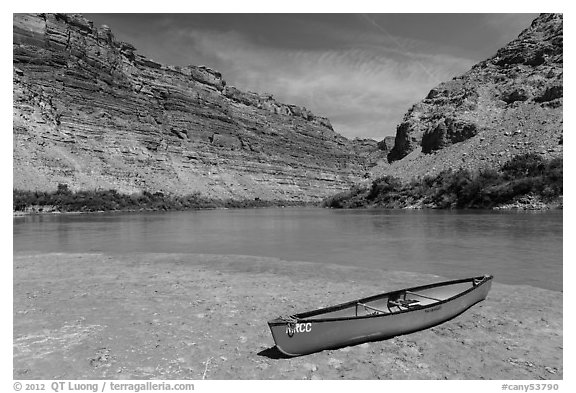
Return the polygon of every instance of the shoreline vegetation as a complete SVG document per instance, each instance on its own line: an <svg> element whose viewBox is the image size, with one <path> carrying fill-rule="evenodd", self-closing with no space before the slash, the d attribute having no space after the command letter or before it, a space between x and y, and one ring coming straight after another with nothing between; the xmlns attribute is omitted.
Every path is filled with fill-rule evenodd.
<svg viewBox="0 0 576 393"><path fill-rule="evenodd" d="M60 213L128 212L163 211L214 209L249 208L259 208L297 206L310 206L310 203L299 201L248 199L237 200L233 199L217 199L206 197L198 193L182 196L146 191L141 193L129 194L120 193L114 189L108 190L91 190L71 191L66 184L59 184L56 191L35 191L13 190L13 215Z"/></svg>
<svg viewBox="0 0 576 393"><path fill-rule="evenodd" d="M325 200L322 206L333 208L393 208L416 209L428 208L437 209L508 209L541 210L553 208L561 209L563 202L563 161L562 157L546 160L534 152L516 156L502 165L499 169L482 169L474 171L465 169L441 171L437 176L427 176L404 183L399 179L389 175L376 179L369 185L357 185L349 191L340 193Z"/></svg>
<svg viewBox="0 0 576 393"><path fill-rule="evenodd" d="M563 158L546 160L537 154L531 153L514 157L497 170L487 169L472 171L464 169L444 171L435 176L428 176L403 183L400 179L388 175L372 181L370 185L355 185L351 190L333 195L320 202L250 199L215 199L204 196L197 192L183 196L145 191L135 194L124 194L114 190L89 190L71 191L67 184L59 184L56 191L39 191L13 190L13 215L61 213L167 211L238 208L301 207L353 208L450 209L513 209L532 210L561 209L563 192Z"/></svg>

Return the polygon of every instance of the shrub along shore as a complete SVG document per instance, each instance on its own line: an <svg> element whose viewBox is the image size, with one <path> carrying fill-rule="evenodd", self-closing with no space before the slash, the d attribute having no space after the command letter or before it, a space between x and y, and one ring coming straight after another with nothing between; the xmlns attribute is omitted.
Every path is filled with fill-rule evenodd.
<svg viewBox="0 0 576 393"><path fill-rule="evenodd" d="M52 192L40 191L31 191L13 190L13 214L30 214L78 212L82 213L108 211L158 211L231 208L252 208L298 206L305 206L306 202L284 201L279 200L271 201L257 198L240 200L228 199L214 199L203 196L199 193L182 196L166 194L160 192L152 193L145 190L141 193L129 194L120 193L115 190L93 190L71 191L66 184L59 184L57 190Z"/></svg>
<svg viewBox="0 0 576 393"><path fill-rule="evenodd" d="M529 153L512 158L498 169L487 169L472 171L464 169L444 171L435 176L426 176L403 184L400 179L390 176L386 176L376 179L368 186L357 186L346 192L340 193L323 201L324 207L339 208L365 208L369 207L386 208L454 208L459 209L474 208L483 209L506 208L541 209L562 207L563 183L563 158L544 160L539 154Z"/></svg>

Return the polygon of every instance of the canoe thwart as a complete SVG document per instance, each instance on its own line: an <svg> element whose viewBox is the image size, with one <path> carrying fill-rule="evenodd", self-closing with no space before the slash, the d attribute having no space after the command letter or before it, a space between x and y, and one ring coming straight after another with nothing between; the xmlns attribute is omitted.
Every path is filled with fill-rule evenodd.
<svg viewBox="0 0 576 393"><path fill-rule="evenodd" d="M406 294L409 294L417 296L431 300L438 301L443 301L440 299L436 298L420 294L415 292L407 291L406 290Z"/></svg>

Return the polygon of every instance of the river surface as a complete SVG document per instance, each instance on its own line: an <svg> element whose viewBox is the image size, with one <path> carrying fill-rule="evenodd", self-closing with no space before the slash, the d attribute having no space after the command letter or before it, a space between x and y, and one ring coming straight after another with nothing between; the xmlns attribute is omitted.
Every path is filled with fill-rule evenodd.
<svg viewBox="0 0 576 393"><path fill-rule="evenodd" d="M14 251L67 252L146 252L256 255L292 260L339 264L434 274L450 278L456 278L489 273L495 275L495 281L509 284L526 285L561 291L563 268L563 224L562 211L533 212L366 210L340 210L307 208L215 210L157 213L126 213L70 214L15 217L13 221L13 237Z"/></svg>

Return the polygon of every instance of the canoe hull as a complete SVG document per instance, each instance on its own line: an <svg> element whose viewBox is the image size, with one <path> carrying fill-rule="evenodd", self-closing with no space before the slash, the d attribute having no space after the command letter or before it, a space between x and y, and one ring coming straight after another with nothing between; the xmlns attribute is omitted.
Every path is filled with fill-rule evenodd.
<svg viewBox="0 0 576 393"><path fill-rule="evenodd" d="M290 356L298 356L327 349L353 345L365 342L384 339L425 329L442 323L458 315L479 302L485 299L491 287L491 276L476 287L450 299L427 306L401 312L360 317L321 319L300 319L296 322L289 322L279 319L268 322L270 328L277 347L283 354Z"/></svg>

